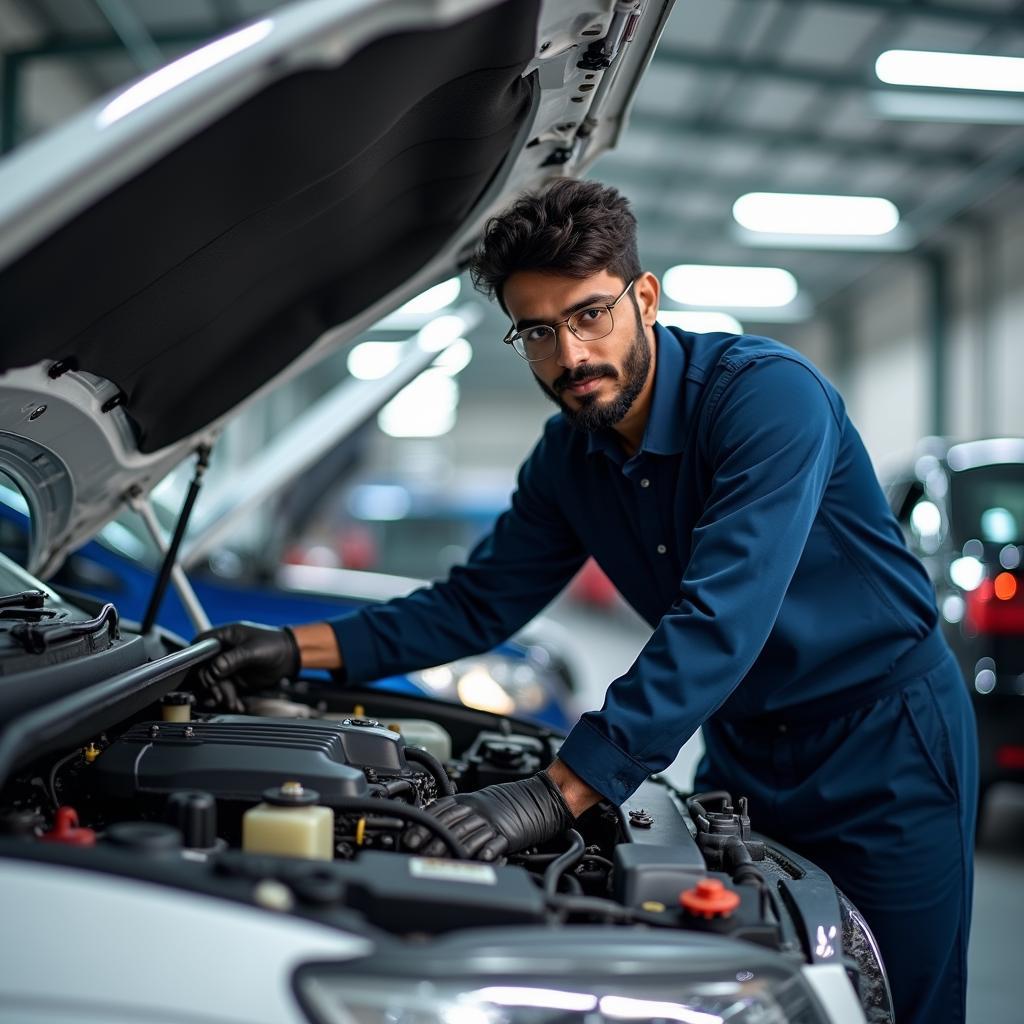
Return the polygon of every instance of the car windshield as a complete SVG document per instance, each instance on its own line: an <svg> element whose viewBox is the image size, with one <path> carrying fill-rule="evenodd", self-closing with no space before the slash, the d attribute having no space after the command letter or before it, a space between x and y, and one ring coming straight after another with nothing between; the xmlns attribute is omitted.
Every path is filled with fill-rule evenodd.
<svg viewBox="0 0 1024 1024"><path fill-rule="evenodd" d="M954 474L951 489L952 523L954 544L961 546L970 540L978 540L987 545L1024 544L1024 463L1007 463L967 469Z"/></svg>

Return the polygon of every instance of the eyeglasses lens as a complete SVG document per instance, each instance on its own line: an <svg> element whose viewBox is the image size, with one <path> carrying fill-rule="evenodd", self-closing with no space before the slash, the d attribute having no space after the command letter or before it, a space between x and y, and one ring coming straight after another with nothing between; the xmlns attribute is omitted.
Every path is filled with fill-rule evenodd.
<svg viewBox="0 0 1024 1024"><path fill-rule="evenodd" d="M572 315L566 322L573 334L581 340L586 342L599 340L611 333L614 325L612 313L607 306L587 308ZM550 357L555 351L557 344L557 333L549 326L539 325L513 337L513 345L518 354L530 361L537 361Z"/></svg>

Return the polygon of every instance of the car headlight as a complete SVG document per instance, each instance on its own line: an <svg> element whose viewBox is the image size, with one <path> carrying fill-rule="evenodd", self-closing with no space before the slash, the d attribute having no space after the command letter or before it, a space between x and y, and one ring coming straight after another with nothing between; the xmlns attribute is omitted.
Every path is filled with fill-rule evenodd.
<svg viewBox="0 0 1024 1024"><path fill-rule="evenodd" d="M890 986L877 941L863 917L845 894L837 890L840 905L843 951L857 966L857 985L858 995L868 1021L894 1021L894 1011Z"/></svg>
<svg viewBox="0 0 1024 1024"><path fill-rule="evenodd" d="M742 970L714 978L676 982L654 990L642 984L575 983L553 986L537 981L502 981L492 984L444 982L332 976L322 967L301 971L296 985L307 1013L318 1024L623 1024L627 1022L671 1022L684 1024L822 1024L827 1019L799 974L765 974Z"/></svg>
<svg viewBox="0 0 1024 1024"><path fill-rule="evenodd" d="M528 714L540 711L549 698L541 673L526 660L520 661L493 654L463 660L413 673L413 677L430 692L449 700L456 700L469 707L501 715Z"/></svg>

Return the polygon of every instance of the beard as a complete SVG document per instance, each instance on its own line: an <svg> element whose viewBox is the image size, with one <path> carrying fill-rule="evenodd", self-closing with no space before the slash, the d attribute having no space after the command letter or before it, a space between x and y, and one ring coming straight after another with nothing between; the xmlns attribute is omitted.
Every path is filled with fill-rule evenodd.
<svg viewBox="0 0 1024 1024"><path fill-rule="evenodd" d="M572 371L566 371L554 381L550 388L535 375L538 384L545 395L558 406L574 428L589 433L612 427L623 419L644 387L651 366L651 351L642 321L637 313L635 335L623 362L621 374L610 364L585 364ZM619 383L618 390L612 398L602 403L594 392L577 397L579 408L571 409L562 397L562 393L570 385L605 376Z"/></svg>

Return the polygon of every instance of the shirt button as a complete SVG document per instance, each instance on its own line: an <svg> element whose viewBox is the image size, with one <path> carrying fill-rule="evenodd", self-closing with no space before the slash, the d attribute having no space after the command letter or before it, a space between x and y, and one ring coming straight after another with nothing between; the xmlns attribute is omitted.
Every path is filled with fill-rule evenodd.
<svg viewBox="0 0 1024 1024"><path fill-rule="evenodd" d="M650 481L646 478L642 478L640 481L640 486L643 488L648 488L650 485Z"/></svg>
<svg viewBox="0 0 1024 1024"><path fill-rule="evenodd" d="M667 553L667 547L663 544L659 544L656 549L658 553L663 555Z"/></svg>

